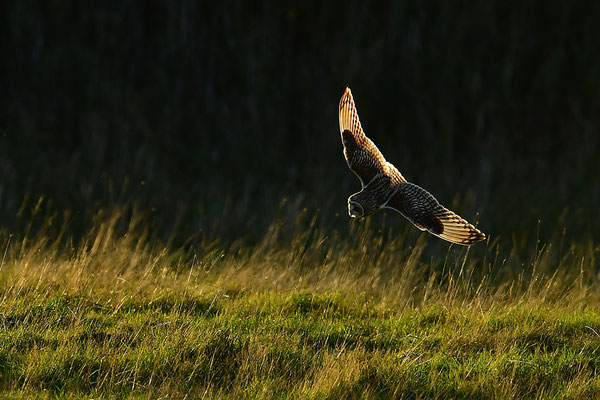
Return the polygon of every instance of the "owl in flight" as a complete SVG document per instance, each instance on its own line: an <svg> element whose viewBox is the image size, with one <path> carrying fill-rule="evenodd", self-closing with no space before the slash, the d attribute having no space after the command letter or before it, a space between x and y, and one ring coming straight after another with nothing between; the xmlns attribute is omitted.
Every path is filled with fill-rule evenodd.
<svg viewBox="0 0 600 400"><path fill-rule="evenodd" d="M421 230L426 230L435 235L450 242L463 245L470 245L485 239L485 235L479 230L456 214L444 207L428 192L415 184L408 182L396 168L391 163L387 162L376 146L365 134L362 129L350 89L346 88L339 105L339 121L341 137L344 148L344 155L350 169L357 175L361 182L362 190L348 197L348 210L350 217L359 218L371 215L381 209L386 208L394 210L400 213Z"/></svg>

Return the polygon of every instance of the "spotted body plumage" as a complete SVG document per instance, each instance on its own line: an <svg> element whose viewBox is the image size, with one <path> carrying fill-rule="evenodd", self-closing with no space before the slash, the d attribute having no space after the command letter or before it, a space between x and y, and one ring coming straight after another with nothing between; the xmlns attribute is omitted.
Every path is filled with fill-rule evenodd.
<svg viewBox="0 0 600 400"><path fill-rule="evenodd" d="M364 217L372 214L383 208L388 208L399 212L421 230L426 230L435 235L450 242L465 245L470 245L485 239L485 235L471 224L443 206L429 192L415 184L408 182L396 168L386 160L375 144L364 134L350 89L348 87L340 100L339 113L340 131L346 160L349 167L358 177L361 182L362 190L352 195L348 199L349 216L357 218Z"/></svg>

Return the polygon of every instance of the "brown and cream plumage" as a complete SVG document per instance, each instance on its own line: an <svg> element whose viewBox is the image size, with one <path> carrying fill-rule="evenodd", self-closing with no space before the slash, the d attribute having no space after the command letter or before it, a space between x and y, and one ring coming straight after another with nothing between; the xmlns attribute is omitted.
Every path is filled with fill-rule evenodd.
<svg viewBox="0 0 600 400"><path fill-rule="evenodd" d="M485 239L485 235L471 224L443 206L426 190L406 180L398 170L391 163L387 162L375 144L365 135L360 123L358 115L350 89L346 88L339 105L339 120L341 137L344 147L344 155L350 169L357 175L361 182L362 190L348 197L348 209L350 217L359 218L370 215L383 208L388 208L399 212L421 230L426 230L435 235L450 242L465 245L470 245Z"/></svg>

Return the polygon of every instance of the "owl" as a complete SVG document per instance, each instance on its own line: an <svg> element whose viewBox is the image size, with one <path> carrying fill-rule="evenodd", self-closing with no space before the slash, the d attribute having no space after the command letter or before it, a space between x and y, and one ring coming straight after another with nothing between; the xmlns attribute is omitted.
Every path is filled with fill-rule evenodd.
<svg viewBox="0 0 600 400"><path fill-rule="evenodd" d="M346 88L339 105L339 123L344 155L349 167L358 177L363 189L348 198L348 210L350 217L359 218L371 215L381 209L390 209L400 213L417 227L452 243L468 246L485 239L485 235L471 224L440 204L433 195L421 187L406 180L394 165L386 161L376 145L364 134L350 89Z"/></svg>

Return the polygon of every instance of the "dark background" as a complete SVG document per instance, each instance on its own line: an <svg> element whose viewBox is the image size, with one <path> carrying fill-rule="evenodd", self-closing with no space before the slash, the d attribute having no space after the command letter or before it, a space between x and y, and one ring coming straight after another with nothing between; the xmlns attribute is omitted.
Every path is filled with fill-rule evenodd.
<svg viewBox="0 0 600 400"><path fill-rule="evenodd" d="M327 229L347 228L346 197L359 189L359 182L346 167L339 137L337 107L345 86L351 87L366 132L406 178L430 190L442 202L469 220L477 220L485 233L514 240L514 233L541 231L542 238L566 227L570 239L600 239L600 164L598 160L600 104L600 2L539 1L426 2L417 0L381 2L345 1L169 1L44 1L5 2L0 13L1 74L0 81L0 215L2 225L17 233L42 196L45 213L71 211L69 225L75 236L90 224L99 209L137 207L158 236L231 241L237 238L257 241L276 217L286 216L288 223L305 208ZM405 227L402 217L386 219L394 226Z"/></svg>

